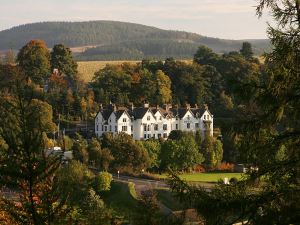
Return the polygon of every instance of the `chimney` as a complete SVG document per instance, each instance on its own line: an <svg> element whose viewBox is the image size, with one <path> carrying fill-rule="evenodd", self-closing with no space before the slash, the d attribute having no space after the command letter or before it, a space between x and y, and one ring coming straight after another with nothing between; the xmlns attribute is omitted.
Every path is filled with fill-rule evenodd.
<svg viewBox="0 0 300 225"><path fill-rule="evenodd" d="M209 105L205 104L203 105L205 110L208 110L208 106Z"/></svg>
<svg viewBox="0 0 300 225"><path fill-rule="evenodd" d="M134 105L135 104L131 103L131 111L135 110L134 109Z"/></svg>
<svg viewBox="0 0 300 225"><path fill-rule="evenodd" d="M144 103L144 108L149 108L149 103Z"/></svg>
<svg viewBox="0 0 300 225"><path fill-rule="evenodd" d="M195 104L195 108L198 109L198 104Z"/></svg>
<svg viewBox="0 0 300 225"><path fill-rule="evenodd" d="M116 112L117 110L117 108L116 104L113 104L113 111Z"/></svg>
<svg viewBox="0 0 300 225"><path fill-rule="evenodd" d="M101 103L99 106L100 110L104 109L103 108L103 105Z"/></svg>
<svg viewBox="0 0 300 225"><path fill-rule="evenodd" d="M190 109L190 104L186 104L186 109Z"/></svg>

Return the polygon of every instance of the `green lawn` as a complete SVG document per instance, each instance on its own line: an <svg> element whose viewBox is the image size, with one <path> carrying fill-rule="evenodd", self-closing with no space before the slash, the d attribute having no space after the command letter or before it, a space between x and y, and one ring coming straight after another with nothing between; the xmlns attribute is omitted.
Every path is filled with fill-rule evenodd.
<svg viewBox="0 0 300 225"><path fill-rule="evenodd" d="M133 183L129 183L117 182L113 181L115 182L112 182L111 190L101 196L108 207L112 208L118 216L123 216L128 219L133 213L135 211L137 202L135 189Z"/></svg>
<svg viewBox="0 0 300 225"><path fill-rule="evenodd" d="M223 179L226 177L229 179L233 178L231 177L236 177L237 179L241 179L242 175L242 173L225 173L211 172L207 172L205 173L199 173L183 174L179 175L180 178L186 181L191 182L216 182L221 179ZM169 177L165 174L161 175L157 175L161 178L165 178Z"/></svg>

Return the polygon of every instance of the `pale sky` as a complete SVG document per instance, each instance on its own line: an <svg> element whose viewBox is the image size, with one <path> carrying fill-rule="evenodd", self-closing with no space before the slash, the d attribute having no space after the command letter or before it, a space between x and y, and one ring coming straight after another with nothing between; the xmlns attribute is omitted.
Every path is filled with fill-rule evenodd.
<svg viewBox="0 0 300 225"><path fill-rule="evenodd" d="M212 37L235 39L251 39L266 38L266 20L271 18L267 16L259 20L255 14L255 6L258 0L0 0L0 30L7 29L21 24L45 21L76 21L99 20L110 20L130 22L153 26L164 29L181 30L192 32Z"/></svg>

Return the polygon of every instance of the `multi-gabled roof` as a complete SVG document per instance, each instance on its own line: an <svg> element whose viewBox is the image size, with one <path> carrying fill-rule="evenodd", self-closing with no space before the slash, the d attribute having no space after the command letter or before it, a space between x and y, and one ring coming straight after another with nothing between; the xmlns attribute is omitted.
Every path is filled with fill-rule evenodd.
<svg viewBox="0 0 300 225"><path fill-rule="evenodd" d="M117 120L125 113L130 117L136 119L142 119L149 110L152 114L154 116L158 111L162 114L164 118L168 117L169 118L179 117L181 119L185 116L188 111L192 113L194 116L198 116L201 117L204 113L206 110L212 117L212 114L208 111L207 107L199 108L198 107L192 108L188 107L184 108L175 107L177 108L163 108L156 106L158 107L131 107L130 109L125 107L118 107L110 105L110 106L105 109L102 109L98 112L102 114L102 115L105 120L108 120L111 114L115 113Z"/></svg>

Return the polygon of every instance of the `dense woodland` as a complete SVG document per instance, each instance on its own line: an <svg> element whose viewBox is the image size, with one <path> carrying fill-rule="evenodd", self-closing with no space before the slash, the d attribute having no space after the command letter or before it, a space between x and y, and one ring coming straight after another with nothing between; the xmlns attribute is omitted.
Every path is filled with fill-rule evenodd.
<svg viewBox="0 0 300 225"><path fill-rule="evenodd" d="M299 132L300 28L300 1L260 0L256 13L261 16L265 7L269 8L280 26L267 29L274 48L271 53L265 54L265 61L262 65L253 55L252 45L246 41L240 46L240 50L220 55L205 46L200 46L196 52L192 63L177 61L171 58L160 61L145 60L137 64L109 65L95 73L94 79L88 85L82 81L70 49L61 44L56 44L50 52L43 40L32 40L21 48L14 63L13 52L8 51L0 68L0 187L15 190L19 196L17 200L1 197L0 202L0 221L6 224L143 224L183 224L180 220L169 220L159 214L156 196L152 193L143 193L132 215L122 216L104 203L107 192L111 189L112 171L138 176L151 176L150 172L169 172L171 177L168 182L174 194L189 208L195 208L205 224L231 224L239 222L250 224L299 224L300 178ZM114 136L108 133L99 139L85 137L83 133L56 136L55 141L51 133L76 121L92 121L100 103L105 104L111 101L119 105L149 103L153 105L171 103L180 105L191 104L207 104L214 115L216 131L214 137L177 131L171 133L168 140L135 141L128 135L121 133ZM224 161L245 163L250 168L242 179L226 184L220 183L207 190L180 180L177 175L184 171L218 170ZM45 150L56 145L62 146L64 150L71 150L75 159L63 166L59 156L45 154ZM91 168L102 172L95 174L91 172Z"/></svg>
<svg viewBox="0 0 300 225"><path fill-rule="evenodd" d="M44 40L49 48L53 47L56 43L61 43L69 47L94 46L99 47L89 49L82 54L76 54L76 59L83 60L125 60L136 59L141 60L145 58L163 59L168 57L172 57L179 59L192 58L199 45L205 45L219 53L239 50L242 41L227 40L207 37L192 33L180 31L174 31L164 30L153 27L130 23L109 21L91 21L89 22L49 22L29 24L23 25L6 30L0 32L0 50L5 50L9 49L18 50L33 38ZM269 48L269 40L248 40L253 44L254 52L258 55Z"/></svg>

